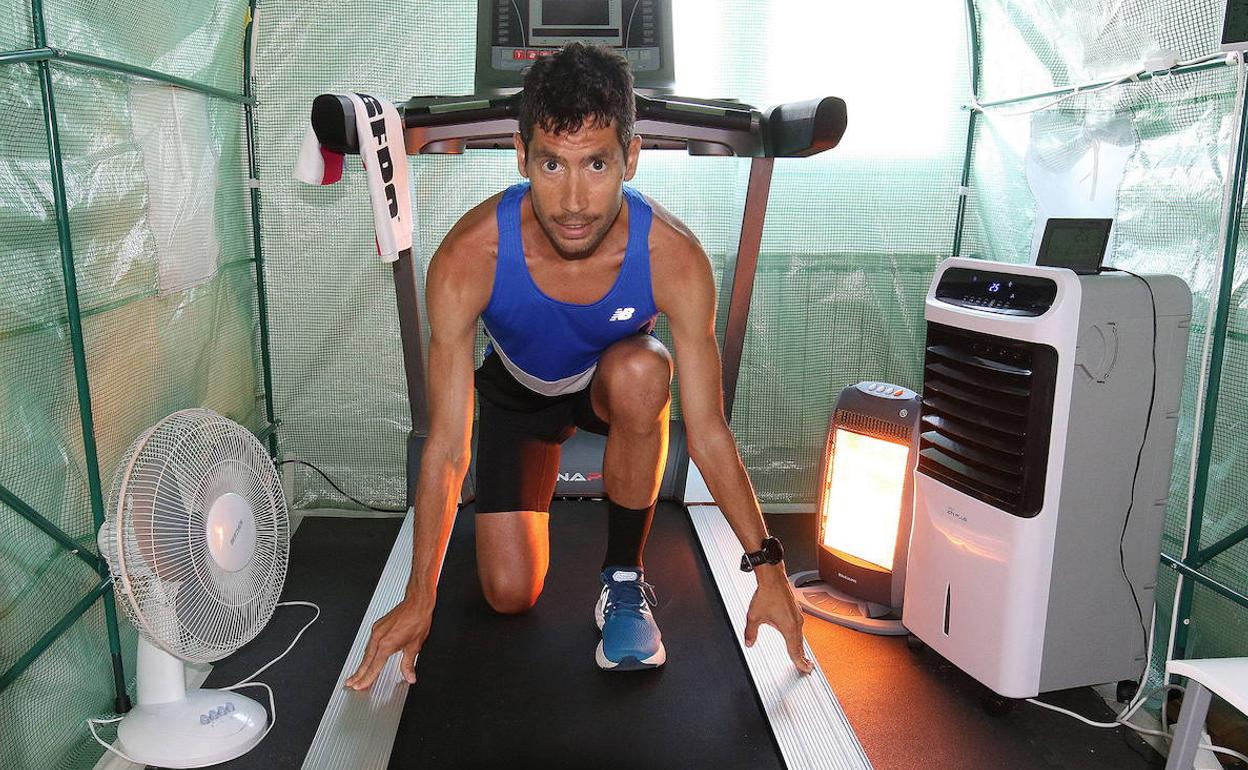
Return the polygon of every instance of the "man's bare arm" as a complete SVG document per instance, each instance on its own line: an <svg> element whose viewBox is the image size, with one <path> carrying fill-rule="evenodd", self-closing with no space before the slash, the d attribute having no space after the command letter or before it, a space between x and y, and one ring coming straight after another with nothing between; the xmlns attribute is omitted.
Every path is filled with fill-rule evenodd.
<svg viewBox="0 0 1248 770"><path fill-rule="evenodd" d="M674 339L677 370L681 391L681 403L691 459L696 463L722 513L746 551L758 550L767 533L757 500L725 418L723 407L721 363L715 332L715 288L709 261L694 237L681 227L659 241L669 249L656 262L654 282L657 305L668 317ZM806 674L814 668L803 652L801 633L802 617L788 584L783 564L758 566L755 570L759 586L747 614L745 644L753 645L760 623L772 624L784 635L790 656L798 669Z"/></svg>
<svg viewBox="0 0 1248 770"><path fill-rule="evenodd" d="M346 682L346 686L359 690L370 687L392 654L402 651L401 673L408 682L415 682L414 660L428 633L436 598L436 584L454 520L458 495L469 464L473 398L473 351L477 318L488 303L492 282L482 252L491 246L482 243L479 206L452 229L431 261L426 281L427 316L430 329L427 382L430 429L423 448L414 509L414 538L411 570L403 601L375 624L359 669Z"/></svg>

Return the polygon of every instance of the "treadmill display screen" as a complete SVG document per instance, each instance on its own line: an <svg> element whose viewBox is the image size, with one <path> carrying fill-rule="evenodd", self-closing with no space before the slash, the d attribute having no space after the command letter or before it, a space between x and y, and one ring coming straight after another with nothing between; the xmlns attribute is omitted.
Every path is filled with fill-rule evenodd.
<svg viewBox="0 0 1248 770"><path fill-rule="evenodd" d="M1028 316L1040 316L1050 308L1056 296L1057 284L1050 279L1027 275L1003 273L958 267L952 267L945 271L936 287L935 298L945 303L1005 315Z"/></svg>
<svg viewBox="0 0 1248 770"><path fill-rule="evenodd" d="M1046 223L1045 231L1036 260L1036 265L1068 268L1079 274L1095 274L1100 270L1105 253L1113 219L1087 219L1049 218Z"/></svg>
<svg viewBox="0 0 1248 770"><path fill-rule="evenodd" d="M544 0L541 4L541 20L544 25L579 26L586 25L606 25L610 23L610 4L604 0Z"/></svg>

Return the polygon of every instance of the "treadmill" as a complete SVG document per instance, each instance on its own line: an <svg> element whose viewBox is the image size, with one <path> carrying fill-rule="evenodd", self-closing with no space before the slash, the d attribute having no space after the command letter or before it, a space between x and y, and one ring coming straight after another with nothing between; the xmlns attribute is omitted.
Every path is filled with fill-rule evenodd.
<svg viewBox="0 0 1248 770"><path fill-rule="evenodd" d="M412 511L420 454L428 425L417 268L410 249L401 252L393 267L412 428L407 443L408 511L302 766L318 768L576 767L868 768L869 763L820 670L798 677L779 633L767 628L749 650L741 643L746 608L756 586L752 575L739 571L740 546L687 453L682 424L674 420L654 524L647 546L647 574L657 586L660 602L653 610L669 651L668 663L656 671L603 673L592 660L598 634L591 620L607 519L601 470L605 437L580 431L565 443L550 521L551 563L543 595L534 609L522 616L498 616L484 603L476 577L471 506L461 507L443 564L433 628L417 662L417 683L408 688L393 656L370 691L358 693L341 688L361 658L373 622L401 600L411 560ZM740 102L638 93L636 129L644 149L683 149L691 155L749 157L751 165L721 354L726 417L731 417L774 159L812 155L837 146L846 127L846 104L835 96L775 106L763 112ZM400 107L407 154L457 154L476 149L511 149L521 100L518 93L414 98ZM314 99L311 121L321 145L337 153L359 153L352 101L327 93ZM468 473L461 501L472 500L475 465Z"/></svg>

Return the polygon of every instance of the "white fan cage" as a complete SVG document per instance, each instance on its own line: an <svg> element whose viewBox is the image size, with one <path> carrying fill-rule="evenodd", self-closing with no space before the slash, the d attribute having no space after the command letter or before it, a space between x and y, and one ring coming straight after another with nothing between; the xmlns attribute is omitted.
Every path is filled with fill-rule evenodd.
<svg viewBox="0 0 1248 770"><path fill-rule="evenodd" d="M288 563L289 537L287 507L277 471L265 448L248 429L210 410L190 409L171 414L137 439L125 454L116 471L110 508L98 542L109 564L116 592L128 617L152 643L187 662L210 662L223 658L255 637L267 623L280 597ZM254 554L237 572L224 569L209 554L207 516L214 502L231 492L246 500L254 516L256 534Z"/></svg>

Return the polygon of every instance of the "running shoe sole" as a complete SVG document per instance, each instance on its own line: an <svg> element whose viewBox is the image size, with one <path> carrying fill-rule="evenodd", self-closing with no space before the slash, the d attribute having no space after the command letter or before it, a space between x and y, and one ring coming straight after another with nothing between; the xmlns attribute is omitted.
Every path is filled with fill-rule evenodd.
<svg viewBox="0 0 1248 770"><path fill-rule="evenodd" d="M605 671L629 671L653 669L663 665L666 659L665 648L661 642L656 653L648 658L639 660L633 656L625 656L620 662L612 662L605 656L602 641L600 641L596 649L595 658L598 666Z"/></svg>

